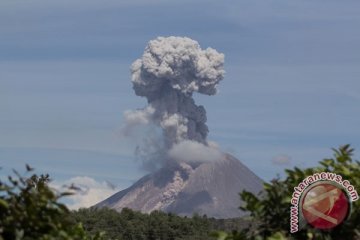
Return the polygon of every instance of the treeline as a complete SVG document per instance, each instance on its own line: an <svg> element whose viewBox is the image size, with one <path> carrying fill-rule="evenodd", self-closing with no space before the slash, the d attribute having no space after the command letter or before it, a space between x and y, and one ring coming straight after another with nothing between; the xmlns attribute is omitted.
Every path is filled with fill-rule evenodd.
<svg viewBox="0 0 360 240"><path fill-rule="evenodd" d="M105 232L105 239L148 240L200 240L217 239L209 237L211 233L220 230L224 231L238 229L242 228L247 225L246 220L240 219L219 219L209 218L205 215L203 216L195 215L192 217L181 217L175 214L156 211L149 214L145 214L125 208L120 212L110 209L104 208L100 209L90 208L71 212L71 218L74 223L82 223L85 230L91 235L95 234L99 232Z"/></svg>

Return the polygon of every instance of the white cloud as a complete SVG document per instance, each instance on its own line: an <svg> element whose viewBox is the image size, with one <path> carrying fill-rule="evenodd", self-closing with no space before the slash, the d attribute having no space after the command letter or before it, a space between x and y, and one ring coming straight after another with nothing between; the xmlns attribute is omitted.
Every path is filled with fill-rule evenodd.
<svg viewBox="0 0 360 240"><path fill-rule="evenodd" d="M62 182L55 181L50 185L57 190L66 191L66 187L64 186L68 186L73 185L81 189L79 191L75 191L74 195L67 197L65 204L71 209L76 210L74 209L85 208L90 207L105 199L120 190L110 183L106 181L96 181L95 179L85 176L78 176Z"/></svg>
<svg viewBox="0 0 360 240"><path fill-rule="evenodd" d="M272 159L272 163L278 165L289 165L291 161L291 157L287 155L282 154L277 156L276 156Z"/></svg>
<svg viewBox="0 0 360 240"><path fill-rule="evenodd" d="M214 161L218 160L223 157L223 155L219 149L218 149L214 143L209 144L209 146L207 146L201 143L195 141L187 140L174 145L169 151L168 153L169 157L179 162L203 162Z"/></svg>

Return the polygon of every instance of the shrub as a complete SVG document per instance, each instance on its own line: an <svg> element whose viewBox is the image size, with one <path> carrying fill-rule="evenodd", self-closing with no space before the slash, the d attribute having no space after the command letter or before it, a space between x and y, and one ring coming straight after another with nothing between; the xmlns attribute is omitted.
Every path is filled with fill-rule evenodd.
<svg viewBox="0 0 360 240"><path fill-rule="evenodd" d="M14 176L9 176L7 181L0 180L0 240L11 239L22 240L50 240L54 239L65 240L80 240L101 239L101 233L92 237L86 234L81 223L74 225L69 218L69 211L65 205L59 202L59 199L72 193L67 192L56 193L48 185L50 180L48 175L39 175L33 174L29 177L24 177L14 170ZM25 167L28 175L34 170L28 166Z"/></svg>

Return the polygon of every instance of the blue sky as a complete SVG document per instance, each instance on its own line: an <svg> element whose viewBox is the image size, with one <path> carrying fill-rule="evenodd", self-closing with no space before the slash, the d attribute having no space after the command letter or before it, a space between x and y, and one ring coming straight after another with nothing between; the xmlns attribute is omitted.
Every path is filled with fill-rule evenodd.
<svg viewBox="0 0 360 240"><path fill-rule="evenodd" d="M312 0L294 1L283 0L209 1L144 1L119 1L111 0L97 1L71 0L58 1L38 0L28 1L0 1L0 165L5 167L3 174L11 168L20 168L27 161L40 171L50 172L54 179L65 182L75 177L90 177L101 183L108 180L120 189L129 185L145 173L139 170L133 156L134 143L121 138L122 114L125 110L144 107L147 102L133 93L131 85L129 67L134 60L140 57L147 42L158 36L187 36L198 41L203 48L212 47L225 54L225 64L226 76L219 86L219 94L213 97L196 95L196 101L207 109L210 140L216 141L224 151L232 153L263 179L268 180L290 167L297 165L301 167L313 166L320 160L331 155L330 148L349 143L360 150L360 28L359 1ZM288 164L276 164L276 159L289 159Z"/></svg>

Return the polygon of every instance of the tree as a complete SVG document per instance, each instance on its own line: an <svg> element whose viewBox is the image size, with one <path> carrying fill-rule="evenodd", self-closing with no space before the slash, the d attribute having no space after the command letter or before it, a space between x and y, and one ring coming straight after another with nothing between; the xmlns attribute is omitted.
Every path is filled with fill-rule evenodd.
<svg viewBox="0 0 360 240"><path fill-rule="evenodd" d="M300 169L296 167L292 169L285 170L287 177L283 180L277 178L268 183L264 183L264 191L258 196L244 190L240 195L244 203L240 208L245 211L249 212L252 225L243 231L229 234L223 232L219 232L215 234L219 239L234 240L241 240L245 239L258 240L305 239L314 239L318 240L339 239L356 240L360 239L360 201L353 202L352 213L350 217L347 221L333 229L326 231L322 231L315 229L308 225L295 234L289 234L290 218L290 201L295 187L306 177L315 173L324 172L332 172L340 175L345 179L349 180L356 189L360 189L360 162L352 159L354 150L349 145L345 145L333 150L334 153L333 158L325 159L319 162L320 166L313 168Z"/></svg>
<svg viewBox="0 0 360 240"><path fill-rule="evenodd" d="M34 174L27 178L20 175L18 172L14 171L14 176L9 176L7 181L0 180L0 240L10 239L23 240L50 240L54 239L65 240L80 240L101 239L101 234L98 234L93 237L89 236L84 230L81 223L74 225L72 221L68 218L70 212L65 205L59 202L59 199L72 193L66 192L57 193L48 186L50 180L49 175L39 175ZM26 168L27 174L31 173L33 169L27 165Z"/></svg>

